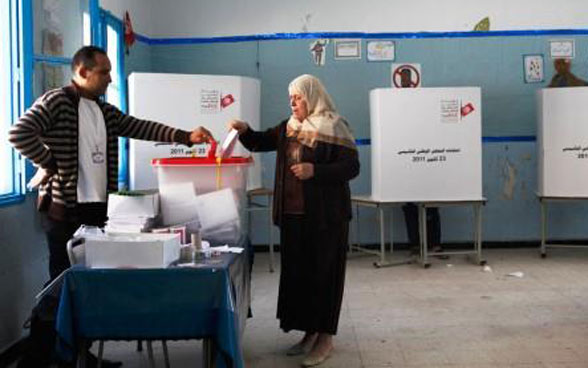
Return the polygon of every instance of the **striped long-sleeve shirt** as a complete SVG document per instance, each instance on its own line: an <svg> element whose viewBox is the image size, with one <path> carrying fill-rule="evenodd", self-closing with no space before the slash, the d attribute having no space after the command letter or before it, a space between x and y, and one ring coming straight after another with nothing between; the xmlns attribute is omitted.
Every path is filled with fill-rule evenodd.
<svg viewBox="0 0 588 368"><path fill-rule="evenodd" d="M37 166L47 169L54 173L48 182L39 188L38 209L47 212L50 217L56 220L74 219L77 215L78 149L78 108L80 96L76 86L72 85L47 92L36 101L12 127L9 133L9 140L16 150L29 159ZM103 112L107 135L107 191L116 191L118 186L118 136L164 142L175 142L189 145L189 132L173 128L157 122L142 120L124 114L114 106L100 101L96 101Z"/></svg>

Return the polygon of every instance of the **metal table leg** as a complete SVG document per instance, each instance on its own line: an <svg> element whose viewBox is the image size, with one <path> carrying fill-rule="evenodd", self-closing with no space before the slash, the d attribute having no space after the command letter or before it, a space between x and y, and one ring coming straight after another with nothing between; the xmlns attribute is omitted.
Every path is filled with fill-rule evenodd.
<svg viewBox="0 0 588 368"><path fill-rule="evenodd" d="M203 361L203 365L201 365L205 368L214 368L216 364L215 363L215 354L214 341L209 337L205 337L207 338L203 338L202 342L203 348L203 356L202 354Z"/></svg>
<svg viewBox="0 0 588 368"><path fill-rule="evenodd" d="M378 206L379 223L380 237L380 261L374 263L374 266L379 267L383 267L387 265L387 262L385 258L385 218L384 207Z"/></svg>
<svg viewBox="0 0 588 368"><path fill-rule="evenodd" d="M78 364L77 364L79 368L86 368L86 366L88 354L89 345L85 339L81 339L80 341L80 345L81 349L78 359Z"/></svg>
<svg viewBox="0 0 588 368"><path fill-rule="evenodd" d="M388 267L408 264L412 264L412 259L408 259L399 261L391 262L386 260L385 253L385 220L384 207L378 205L379 214L380 236L380 262L374 262L374 266L379 268L384 267ZM392 221L390 224L390 248L391 254L393 251L392 223ZM390 215L392 220L392 213L391 215Z"/></svg>
<svg viewBox="0 0 588 368"><path fill-rule="evenodd" d="M168 351L167 342L166 340L162 340L162 344L164 359L165 366L166 368L170 368L169 356Z"/></svg>
<svg viewBox="0 0 588 368"><path fill-rule="evenodd" d="M391 208L390 212L389 221L389 228L390 248L390 256L392 256L394 251L393 238L394 240L393 221L393 211Z"/></svg>
<svg viewBox="0 0 588 368"><path fill-rule="evenodd" d="M475 241L477 256L477 260L479 265L483 265L487 262L482 258L482 218L481 211L482 205L479 203L474 203L475 219Z"/></svg>
<svg viewBox="0 0 588 368"><path fill-rule="evenodd" d="M149 366L151 368L155 368L155 363L153 351L152 342L151 340L147 340L146 342L148 354Z"/></svg>
<svg viewBox="0 0 588 368"><path fill-rule="evenodd" d="M426 214L426 207L423 203L418 205L419 221L420 236L421 250L421 261L424 268L430 267L430 263L428 261L428 244L427 237Z"/></svg>
<svg viewBox="0 0 588 368"><path fill-rule="evenodd" d="M102 366L103 357L104 345L104 341L100 339L99 344L98 354L97 361L97 368L101 368Z"/></svg>
<svg viewBox="0 0 588 368"><path fill-rule="evenodd" d="M546 214L546 204L544 200L540 200L541 214L541 245L540 254L542 258L546 258L546 235L547 231Z"/></svg>

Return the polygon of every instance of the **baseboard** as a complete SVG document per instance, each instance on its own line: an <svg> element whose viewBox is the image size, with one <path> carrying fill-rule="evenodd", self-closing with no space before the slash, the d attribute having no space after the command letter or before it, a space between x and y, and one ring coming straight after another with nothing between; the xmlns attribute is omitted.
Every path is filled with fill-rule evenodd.
<svg viewBox="0 0 588 368"><path fill-rule="evenodd" d="M27 343L27 337L23 337L18 340L11 345L6 349L0 353L0 368L6 368L15 363L20 357L24 353L25 347Z"/></svg>
<svg viewBox="0 0 588 368"><path fill-rule="evenodd" d="M540 248L540 243L539 239L534 241L485 241L481 244L483 249L506 249L529 248ZM442 243L444 249L458 249L469 248L472 246L472 242L446 242ZM570 240L549 240L549 244L555 244L584 245L588 245L588 240L583 240L574 239ZM253 244L254 252L258 253L269 252L269 244ZM362 248L377 250L381 249L379 243L369 243L367 244L361 244ZM394 243L394 250L409 250L409 244L407 243ZM279 244L274 244L274 251L279 251ZM387 243L387 248L390 246Z"/></svg>

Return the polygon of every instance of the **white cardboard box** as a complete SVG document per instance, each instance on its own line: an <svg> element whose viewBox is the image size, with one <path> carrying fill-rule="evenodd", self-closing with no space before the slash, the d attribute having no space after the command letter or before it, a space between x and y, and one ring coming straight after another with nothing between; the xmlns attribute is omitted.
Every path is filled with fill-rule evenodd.
<svg viewBox="0 0 588 368"><path fill-rule="evenodd" d="M542 89L537 92L537 103L538 109L537 118L538 180L538 193L543 196L564 197L588 197L588 87L569 87L567 88L556 88Z"/></svg>
<svg viewBox="0 0 588 368"><path fill-rule="evenodd" d="M459 88L401 88L375 89L370 92L371 160L372 198L383 201L477 200L482 199L481 138L481 108L480 87L461 87Z"/></svg>
<svg viewBox="0 0 588 368"><path fill-rule="evenodd" d="M179 234L160 234L143 233L139 234L108 234L103 237L91 238L86 239L85 244L85 248L86 266L90 268L165 268L171 263L179 258L180 246L180 239Z"/></svg>
<svg viewBox="0 0 588 368"><path fill-rule="evenodd" d="M107 214L109 217L116 216L122 217L126 216L141 217L156 217L159 212L159 195L157 189L151 190L141 191L144 195L135 196L121 195L113 193L109 194L108 199L108 209Z"/></svg>

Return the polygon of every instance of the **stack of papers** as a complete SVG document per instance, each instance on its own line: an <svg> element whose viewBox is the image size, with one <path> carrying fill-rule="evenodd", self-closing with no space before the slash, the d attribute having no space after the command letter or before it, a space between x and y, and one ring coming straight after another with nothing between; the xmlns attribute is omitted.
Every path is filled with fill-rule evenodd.
<svg viewBox="0 0 588 368"><path fill-rule="evenodd" d="M208 248L212 251L215 251L221 253L234 253L239 254L243 252L244 250L244 248L240 247L230 247L227 245L223 245L225 246L220 246L212 247Z"/></svg>
<svg viewBox="0 0 588 368"><path fill-rule="evenodd" d="M127 215L121 215L119 216L115 215L113 216L109 216L107 223L106 221L105 231L109 233L133 233L148 232L154 227L155 219L154 217L135 216Z"/></svg>
<svg viewBox="0 0 588 368"><path fill-rule="evenodd" d="M147 232L154 226L155 220L159 212L159 196L157 191L136 191L132 192L127 192L123 194L110 194L108 202L108 219L105 229L106 232L114 233L118 232L125 233L132 233Z"/></svg>

